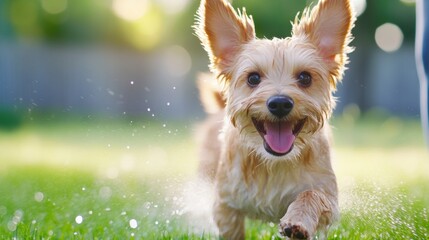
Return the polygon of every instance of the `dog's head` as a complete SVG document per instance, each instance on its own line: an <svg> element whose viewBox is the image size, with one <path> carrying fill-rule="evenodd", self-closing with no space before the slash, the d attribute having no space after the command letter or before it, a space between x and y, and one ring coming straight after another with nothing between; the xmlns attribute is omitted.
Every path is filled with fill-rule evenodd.
<svg viewBox="0 0 429 240"><path fill-rule="evenodd" d="M253 19L246 14L245 10L237 13L226 0L202 0L198 13L199 17L196 32L208 54L211 62L211 70L216 74L223 87L223 94L226 99L226 110L232 124L239 129L244 144L252 151L266 159L291 159L297 157L306 146L310 137L321 129L331 114L335 103L332 94L341 78L347 62L347 55L351 49L348 45L351 40L351 30L354 20L349 0L322 0L311 10L305 10L300 20L296 19L293 28L292 36L284 39L257 39L255 35Z"/></svg>

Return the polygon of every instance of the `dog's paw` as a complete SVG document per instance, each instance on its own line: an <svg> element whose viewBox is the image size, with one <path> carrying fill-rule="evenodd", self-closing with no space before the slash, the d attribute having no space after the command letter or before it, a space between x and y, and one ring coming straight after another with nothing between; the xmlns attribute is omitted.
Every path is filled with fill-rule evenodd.
<svg viewBox="0 0 429 240"><path fill-rule="evenodd" d="M282 235L292 239L308 239L309 237L308 231L302 226L298 224L291 224L289 223L282 226L282 223L280 226L280 232Z"/></svg>

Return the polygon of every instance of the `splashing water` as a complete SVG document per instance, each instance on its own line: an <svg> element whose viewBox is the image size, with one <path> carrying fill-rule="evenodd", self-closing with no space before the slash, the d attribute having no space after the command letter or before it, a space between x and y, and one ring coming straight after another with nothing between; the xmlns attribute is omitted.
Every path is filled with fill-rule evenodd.
<svg viewBox="0 0 429 240"><path fill-rule="evenodd" d="M347 186L347 189L340 190L340 197L341 219L339 226L334 227L333 231L331 231L332 237L336 239L423 239L427 239L429 232L429 221L426 207L421 212L414 198L402 192L400 187L391 188L371 182L362 184L358 186Z"/></svg>
<svg viewBox="0 0 429 240"><path fill-rule="evenodd" d="M75 221L77 224L81 224L83 221L83 217L81 215L77 215L79 216L76 216Z"/></svg>
<svg viewBox="0 0 429 240"><path fill-rule="evenodd" d="M212 208L214 200L214 188L213 183L200 179L196 179L189 182L183 187L182 197L178 198L173 196L173 200L177 204L180 210L176 212L178 215L182 215L186 218L188 226L189 226L192 232L200 234L205 233L210 233L217 234L217 229L213 220L212 213Z"/></svg>
<svg viewBox="0 0 429 240"><path fill-rule="evenodd" d="M44 198L44 194L41 192L36 192L34 196L35 201L38 202L42 202Z"/></svg>
<svg viewBox="0 0 429 240"><path fill-rule="evenodd" d="M138 223L137 220L133 219L132 218L129 222L130 227L133 229L137 228L138 227Z"/></svg>

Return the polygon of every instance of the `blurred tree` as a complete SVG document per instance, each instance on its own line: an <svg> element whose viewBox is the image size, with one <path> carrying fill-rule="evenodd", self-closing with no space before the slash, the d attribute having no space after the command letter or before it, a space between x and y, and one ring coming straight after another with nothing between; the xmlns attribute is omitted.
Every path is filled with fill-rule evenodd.
<svg viewBox="0 0 429 240"><path fill-rule="evenodd" d="M114 44L148 50L163 43L167 44L176 41L185 45L189 44L192 49L198 42L192 34L195 13L200 2L196 0L176 0L181 2L181 6L185 6L181 12L174 12L166 0L113 0L109 1L67 0L0 0L0 31L1 39L32 39L36 40L69 43L78 42L97 42ZM233 0L234 7L241 9L244 5L249 13L254 17L257 34L260 38L285 37L290 35L291 27L290 22L294 20L297 12L301 12L312 1L292 0L272 0L268 1L252 0ZM373 43L375 28L386 22L392 22L401 28L408 43L413 41L415 32L414 21L415 17L414 4L410 4L403 0L367 0L366 10L358 19L354 33L357 40ZM127 14L137 14L136 17L126 18L127 11L132 11ZM123 11L119 15L118 11Z"/></svg>
<svg viewBox="0 0 429 240"><path fill-rule="evenodd" d="M290 36L291 30L291 23L296 17L298 12L302 13L303 10L307 4L306 1L286 0L273 0L269 1L247 0L237 0L233 2L236 8L244 6L249 14L253 16L258 37L263 38L261 37L271 38L276 37L281 38Z"/></svg>

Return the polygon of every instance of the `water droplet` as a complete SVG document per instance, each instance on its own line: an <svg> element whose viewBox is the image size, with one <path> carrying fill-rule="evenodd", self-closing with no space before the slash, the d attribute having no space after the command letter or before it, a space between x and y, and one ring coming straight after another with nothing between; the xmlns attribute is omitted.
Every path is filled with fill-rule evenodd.
<svg viewBox="0 0 429 240"><path fill-rule="evenodd" d="M14 218L15 218L19 219L17 220L20 221L24 214L25 213L21 210L16 210L14 214Z"/></svg>
<svg viewBox="0 0 429 240"><path fill-rule="evenodd" d="M134 81L131 81L130 84L133 85L134 83Z"/></svg>
<svg viewBox="0 0 429 240"><path fill-rule="evenodd" d="M80 215L79 215L75 218L75 222L78 224L81 224L83 221L83 217Z"/></svg>
<svg viewBox="0 0 429 240"><path fill-rule="evenodd" d="M166 105L169 106L170 106L170 102L167 102Z"/></svg>
<svg viewBox="0 0 429 240"><path fill-rule="evenodd" d="M157 221L155 221L155 225L158 225L160 223Z"/></svg>
<svg viewBox="0 0 429 240"><path fill-rule="evenodd" d="M115 94L115 92L110 89L107 89L108 94L112 96L116 95Z"/></svg>
<svg viewBox="0 0 429 240"><path fill-rule="evenodd" d="M100 187L99 194L100 198L104 199L102 200L107 200L111 197L112 193L112 189L111 191L110 187L105 186L101 188ZM107 209L106 210L107 212Z"/></svg>
<svg viewBox="0 0 429 240"><path fill-rule="evenodd" d="M41 192L36 192L34 196L35 201L39 202L43 201L44 197L44 194Z"/></svg>
<svg viewBox="0 0 429 240"><path fill-rule="evenodd" d="M150 112L152 110L149 108L147 108L147 111Z"/></svg>
<svg viewBox="0 0 429 240"><path fill-rule="evenodd" d="M7 225L8 230L11 231L15 231L17 227L17 224L14 222L13 221L9 221Z"/></svg>
<svg viewBox="0 0 429 240"><path fill-rule="evenodd" d="M94 214L93 213L93 211L91 210L87 213L90 215Z"/></svg>
<svg viewBox="0 0 429 240"><path fill-rule="evenodd" d="M129 151L130 147L128 144L126 147Z"/></svg>
<svg viewBox="0 0 429 240"><path fill-rule="evenodd" d="M129 222L130 227L134 229L137 228L138 224L136 220L135 219L131 219Z"/></svg>
<svg viewBox="0 0 429 240"><path fill-rule="evenodd" d="M87 189L84 187L82 187L82 191L85 191Z"/></svg>
<svg viewBox="0 0 429 240"><path fill-rule="evenodd" d="M165 128L167 125L165 124L161 125Z"/></svg>

